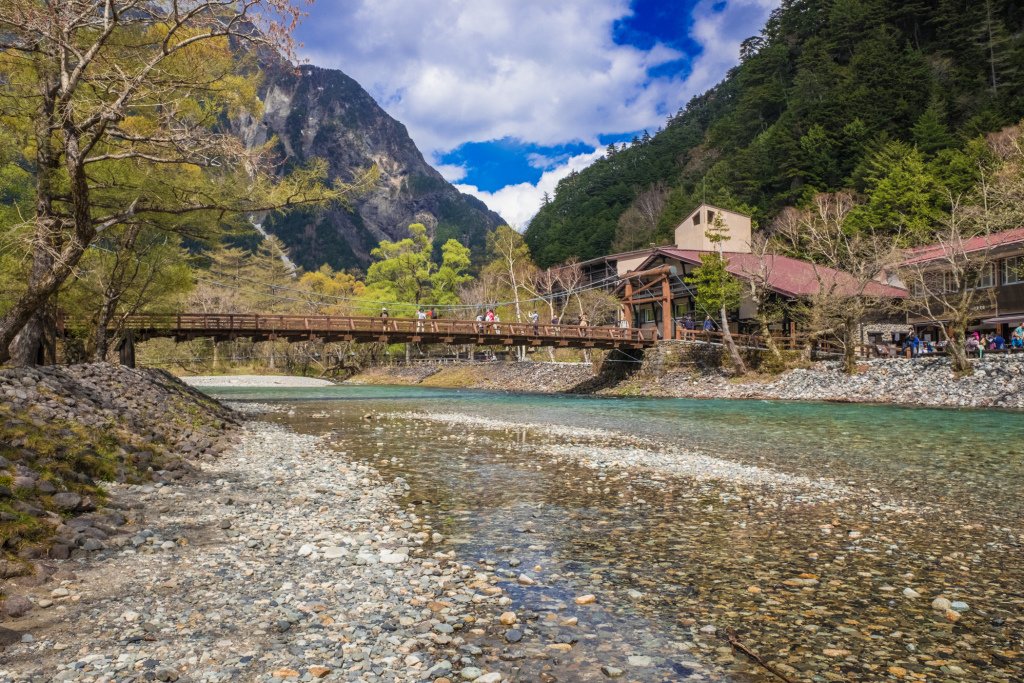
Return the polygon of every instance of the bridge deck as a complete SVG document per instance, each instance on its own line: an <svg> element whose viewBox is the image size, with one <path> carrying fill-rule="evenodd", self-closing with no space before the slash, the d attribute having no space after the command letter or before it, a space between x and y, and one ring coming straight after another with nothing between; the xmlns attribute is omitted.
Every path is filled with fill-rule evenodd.
<svg viewBox="0 0 1024 683"><path fill-rule="evenodd" d="M461 320L360 317L345 316L182 313L131 316L127 325L139 339L170 337L180 340L196 338L213 338L219 340L248 337L255 341L277 339L293 341L317 339L330 342L343 341L398 343L406 342L520 346L546 346L588 348L641 348L653 346L657 340L657 330L613 327L609 326L587 327L564 325L501 322L493 323Z"/></svg>

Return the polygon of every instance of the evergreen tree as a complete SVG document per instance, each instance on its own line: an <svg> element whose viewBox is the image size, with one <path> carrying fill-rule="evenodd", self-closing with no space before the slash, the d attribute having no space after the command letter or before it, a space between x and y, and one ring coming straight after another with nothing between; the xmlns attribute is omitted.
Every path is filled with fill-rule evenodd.
<svg viewBox="0 0 1024 683"><path fill-rule="evenodd" d="M934 98L933 101L917 120L911 130L911 136L918 150L924 154L929 156L933 155L939 151L953 146L954 140L946 125L942 102Z"/></svg>

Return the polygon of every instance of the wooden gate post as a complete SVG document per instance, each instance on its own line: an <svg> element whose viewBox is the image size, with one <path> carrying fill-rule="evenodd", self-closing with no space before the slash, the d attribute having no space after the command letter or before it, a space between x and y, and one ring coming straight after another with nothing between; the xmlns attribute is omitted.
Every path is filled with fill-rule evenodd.
<svg viewBox="0 0 1024 683"><path fill-rule="evenodd" d="M675 326L672 314L671 297L671 290L669 281L666 275L662 281L662 305L663 309L662 313L663 321L663 339L674 339L675 335Z"/></svg>

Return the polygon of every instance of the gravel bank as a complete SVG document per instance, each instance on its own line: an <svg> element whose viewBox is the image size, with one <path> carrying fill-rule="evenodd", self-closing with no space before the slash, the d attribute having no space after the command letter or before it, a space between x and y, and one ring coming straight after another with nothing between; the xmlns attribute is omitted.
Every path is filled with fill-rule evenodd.
<svg viewBox="0 0 1024 683"><path fill-rule="evenodd" d="M189 376L180 378L183 382L191 386L200 387L249 387L253 388L276 387L310 387L331 386L333 382L323 379L299 376L249 375L214 375L212 376Z"/></svg>
<svg viewBox="0 0 1024 683"><path fill-rule="evenodd" d="M115 485L112 492L135 507L159 512L152 521L126 525L127 533L109 541L109 547L87 558L61 565L52 582L28 593L38 609L3 626L25 635L0 655L0 681L113 680L237 681L248 680L443 681L445 677L496 683L515 665L496 661L497 654L474 644L509 603L491 572L457 564L442 542L416 515L397 507L394 497L405 490L404 481L382 482L374 471L326 448L322 440L258 422L245 425L240 443L202 467L202 477L187 486Z"/></svg>

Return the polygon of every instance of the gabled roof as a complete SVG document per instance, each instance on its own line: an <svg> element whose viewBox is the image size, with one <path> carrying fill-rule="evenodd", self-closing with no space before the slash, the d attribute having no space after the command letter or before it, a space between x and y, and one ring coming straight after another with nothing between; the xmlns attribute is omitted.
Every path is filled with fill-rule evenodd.
<svg viewBox="0 0 1024 683"><path fill-rule="evenodd" d="M738 211L730 209L726 209L718 206L706 203L702 203L684 217L683 221L702 209L713 209L716 211L742 216L747 218L751 218L751 215Z"/></svg>
<svg viewBox="0 0 1024 683"><path fill-rule="evenodd" d="M787 256L771 254L766 257L768 287L784 296L793 297L810 296L819 293L821 286L836 287L840 293L853 295L859 292L859 283L848 273ZM761 271L760 256L751 253L723 252L728 272L735 277L746 280L759 275ZM669 248L659 248L637 270L646 268L651 260L660 255L696 265L701 264L701 256L715 252ZM884 298L902 298L906 296L906 290L873 281L864 290L865 295Z"/></svg>
<svg viewBox="0 0 1024 683"><path fill-rule="evenodd" d="M641 249L618 253L597 257L579 262L579 266L585 266L603 262L615 262L627 258L635 257L651 253L657 247L649 247Z"/></svg>
<svg viewBox="0 0 1024 683"><path fill-rule="evenodd" d="M1024 226L1013 229L974 237L963 241L961 246L953 247L955 253L971 254L1020 243L1024 243ZM941 259L950 254L951 248L949 244L933 244L906 250L903 266L917 265Z"/></svg>

